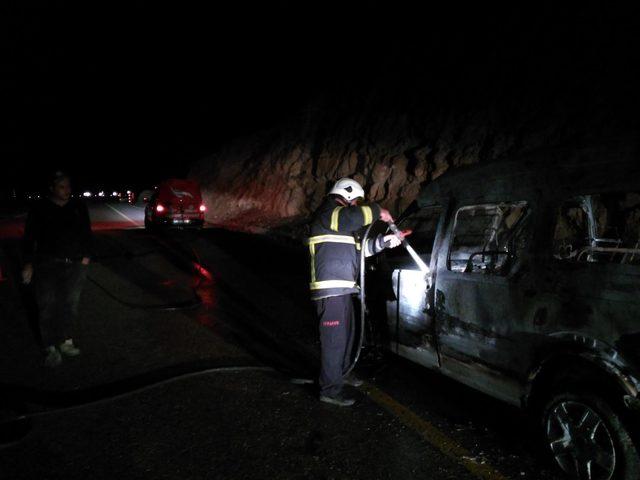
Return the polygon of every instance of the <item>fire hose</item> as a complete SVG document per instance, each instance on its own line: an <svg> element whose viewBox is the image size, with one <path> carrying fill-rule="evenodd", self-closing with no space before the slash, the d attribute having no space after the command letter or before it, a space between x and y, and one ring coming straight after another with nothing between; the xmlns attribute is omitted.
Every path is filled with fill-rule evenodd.
<svg viewBox="0 0 640 480"><path fill-rule="evenodd" d="M430 274L430 269L426 264L419 256L412 246L408 243L403 234L394 223L389 223L389 230L394 234L400 239L402 245L406 250L414 261L420 270L426 275Z"/></svg>
<svg viewBox="0 0 640 480"><path fill-rule="evenodd" d="M348 375L355 367L359 360L364 342L365 333L366 313L365 276L365 248L363 247L360 252L360 277L359 281L360 289L360 333L354 358L348 369L344 372L344 376ZM401 244L409 254L420 270L426 276L430 273L430 269L413 248L407 241L402 231L392 221L388 225L388 229L400 240ZM374 222L367 227L362 239L362 246L369 240L369 235Z"/></svg>

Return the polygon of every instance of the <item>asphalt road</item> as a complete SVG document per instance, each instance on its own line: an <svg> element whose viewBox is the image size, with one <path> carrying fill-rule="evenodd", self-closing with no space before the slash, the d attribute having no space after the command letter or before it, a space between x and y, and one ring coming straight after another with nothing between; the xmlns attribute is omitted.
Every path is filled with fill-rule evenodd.
<svg viewBox="0 0 640 480"><path fill-rule="evenodd" d="M95 231L112 230L118 230L140 228L144 227L144 207L137 204L132 205L127 203L94 201L95 202L87 202L87 205L92 223L92 228ZM26 207L17 207L12 209L3 209L0 213L0 239L5 239L19 238L22 234L24 230L24 224L26 217Z"/></svg>
<svg viewBox="0 0 640 480"><path fill-rule="evenodd" d="M139 228L144 226L144 207L137 205L132 205L127 203L106 202L102 203L92 203L88 204L93 230L101 230L124 229Z"/></svg>
<svg viewBox="0 0 640 480"><path fill-rule="evenodd" d="M1 311L0 338L0 380L4 399L0 411L0 478L292 478L505 479L528 478L550 480L558 478L552 465L536 445L535 428L522 413L439 375L393 357L364 360L358 371L367 381L363 388L351 391L359 400L354 408L342 409L317 402L313 387L290 384L289 378L312 375L317 365L316 327L306 296L306 261L304 249L291 241L206 229L200 232L174 231L152 236L140 228L142 209L122 204L100 204L90 209L96 232L96 256L82 300L77 340L84 353L53 371L45 369L35 339L29 289L17 284L16 242L5 236L2 243L7 280L0 282Z"/></svg>

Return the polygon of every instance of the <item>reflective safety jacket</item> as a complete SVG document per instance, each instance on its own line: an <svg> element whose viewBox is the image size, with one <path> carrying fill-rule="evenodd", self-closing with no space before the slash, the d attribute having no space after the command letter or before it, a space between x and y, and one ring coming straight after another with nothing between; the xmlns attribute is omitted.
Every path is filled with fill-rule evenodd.
<svg viewBox="0 0 640 480"><path fill-rule="evenodd" d="M355 236L362 227L368 225L380 217L380 207L375 203L359 206L341 206L334 197L328 196L312 216L311 235L307 241L309 249L311 270L310 281L311 299L316 300L328 297L356 293L358 292L357 280L359 273L359 259L361 246ZM369 239L364 247L366 256L372 255L385 248L381 235L374 239Z"/></svg>

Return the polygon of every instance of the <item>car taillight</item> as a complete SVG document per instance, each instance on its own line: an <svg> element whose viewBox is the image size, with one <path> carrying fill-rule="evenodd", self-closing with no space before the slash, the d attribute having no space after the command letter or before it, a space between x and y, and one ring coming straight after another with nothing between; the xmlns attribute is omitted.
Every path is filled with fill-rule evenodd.
<svg viewBox="0 0 640 480"><path fill-rule="evenodd" d="M200 205L199 210L200 212L204 212L206 211L206 207L203 203L202 205Z"/></svg>
<svg viewBox="0 0 640 480"><path fill-rule="evenodd" d="M161 213L165 211L165 207L163 205L159 204L156 207L156 211L159 213Z"/></svg>

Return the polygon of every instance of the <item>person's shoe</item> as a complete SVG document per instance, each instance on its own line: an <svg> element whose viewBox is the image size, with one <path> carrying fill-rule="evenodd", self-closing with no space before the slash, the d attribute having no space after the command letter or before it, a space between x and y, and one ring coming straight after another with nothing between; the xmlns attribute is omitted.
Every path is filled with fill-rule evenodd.
<svg viewBox="0 0 640 480"><path fill-rule="evenodd" d="M345 397L341 394L335 396L329 396L321 395L319 398L320 401L323 402L343 407L351 406L355 403L355 399Z"/></svg>
<svg viewBox="0 0 640 480"><path fill-rule="evenodd" d="M343 382L345 385L349 385L353 387L359 387L363 385L364 381L357 377L353 374L349 374L349 375L343 378Z"/></svg>
<svg viewBox="0 0 640 480"><path fill-rule="evenodd" d="M44 361L44 365L51 368L55 367L61 364L62 360L62 356L55 346L49 346L46 350L46 356Z"/></svg>
<svg viewBox="0 0 640 480"><path fill-rule="evenodd" d="M66 339L61 345L60 343L59 349L60 353L68 357L74 357L80 355L81 351L75 346L72 339Z"/></svg>

